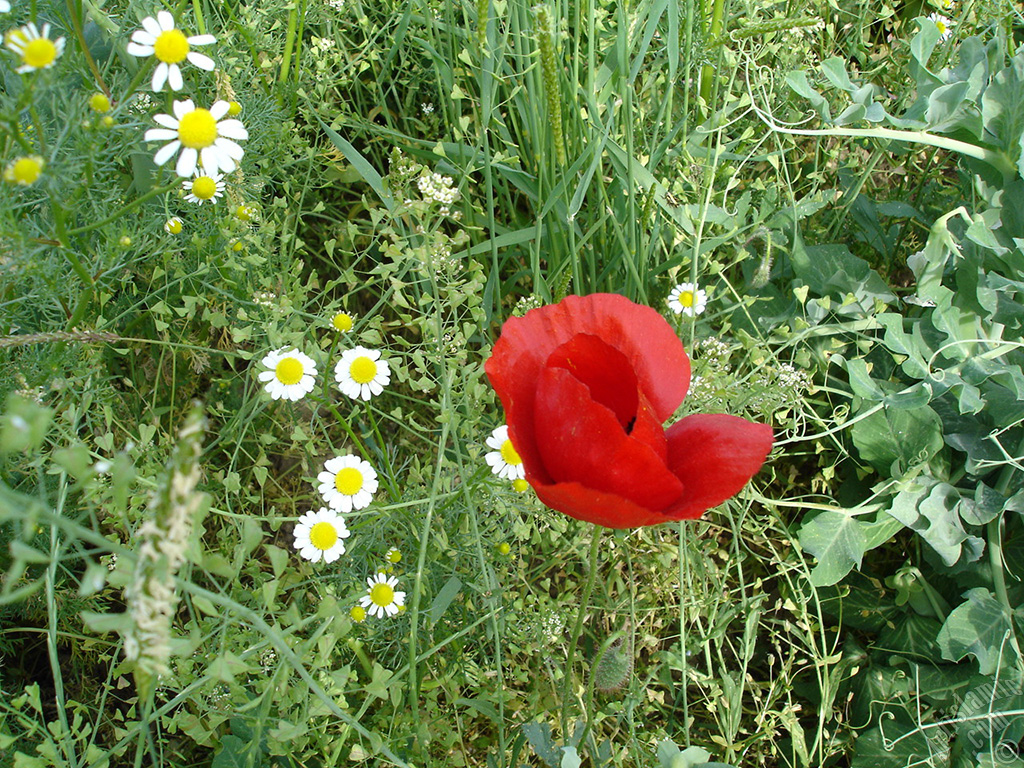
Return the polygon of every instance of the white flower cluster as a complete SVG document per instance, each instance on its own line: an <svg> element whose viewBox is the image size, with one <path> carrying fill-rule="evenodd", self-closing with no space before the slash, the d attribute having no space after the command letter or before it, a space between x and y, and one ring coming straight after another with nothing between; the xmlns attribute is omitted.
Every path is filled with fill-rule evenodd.
<svg viewBox="0 0 1024 768"><path fill-rule="evenodd" d="M417 185L425 200L436 202L441 206L439 210L442 215L448 215L450 211L450 206L456 202L460 196L458 189L454 187L453 178L434 172L422 175L417 181Z"/></svg>

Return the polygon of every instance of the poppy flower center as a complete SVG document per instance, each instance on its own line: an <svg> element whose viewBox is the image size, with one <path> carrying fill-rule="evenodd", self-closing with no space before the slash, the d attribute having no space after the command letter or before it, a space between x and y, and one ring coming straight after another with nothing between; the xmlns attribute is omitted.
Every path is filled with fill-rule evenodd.
<svg viewBox="0 0 1024 768"><path fill-rule="evenodd" d="M338 536L336 528L330 522L321 521L312 526L310 533L310 541L313 546L320 550L328 550L337 542Z"/></svg>
<svg viewBox="0 0 1024 768"><path fill-rule="evenodd" d="M214 196L217 190L217 184L215 180L208 176L200 176L193 181L191 189L192 194L196 197L203 200L209 200Z"/></svg>
<svg viewBox="0 0 1024 768"><path fill-rule="evenodd" d="M201 108L197 108L182 117L179 122L178 131L178 137L184 146L193 149L202 149L212 145L218 137L216 121L208 110Z"/></svg>
<svg viewBox="0 0 1024 768"><path fill-rule="evenodd" d="M394 600L394 589L389 585L385 583L378 583L370 589L369 596L372 602L378 606L385 607L391 604Z"/></svg>
<svg viewBox="0 0 1024 768"><path fill-rule="evenodd" d="M154 53L159 61L169 64L175 64L185 59L190 50L188 41L184 34L178 29L172 29L163 32L158 36L154 44Z"/></svg>
<svg viewBox="0 0 1024 768"><path fill-rule="evenodd" d="M288 357L281 360L277 365L275 369L275 373L278 380L283 384L287 386L298 384L302 379L304 372L302 364L298 359Z"/></svg>
<svg viewBox="0 0 1024 768"><path fill-rule="evenodd" d="M359 384L366 384L374 380L377 374L377 366L375 362L367 357L363 356L356 359L351 363L350 370L350 374L353 380Z"/></svg>
<svg viewBox="0 0 1024 768"><path fill-rule="evenodd" d="M56 44L47 38L39 38L31 41L23 48L22 58L25 64L33 68L37 69L49 67L55 61L57 54Z"/></svg>
<svg viewBox="0 0 1024 768"><path fill-rule="evenodd" d="M363 484L363 480L362 473L357 469L353 467L344 467L336 474L335 481L335 486L338 492L347 496L352 496L359 492Z"/></svg>
<svg viewBox="0 0 1024 768"><path fill-rule="evenodd" d="M499 450L502 458L506 464L516 466L522 464L522 459L512 444L511 440L506 439Z"/></svg>

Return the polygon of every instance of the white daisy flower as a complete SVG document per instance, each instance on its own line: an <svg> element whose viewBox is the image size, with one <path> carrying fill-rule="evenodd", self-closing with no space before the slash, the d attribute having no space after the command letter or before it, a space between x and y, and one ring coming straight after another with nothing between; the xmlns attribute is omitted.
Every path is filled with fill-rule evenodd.
<svg viewBox="0 0 1024 768"><path fill-rule="evenodd" d="M208 201L213 205L223 194L225 187L222 174L207 171L201 166L196 169L192 179L184 181L182 186L188 193L185 197L185 201L201 204Z"/></svg>
<svg viewBox="0 0 1024 768"><path fill-rule="evenodd" d="M142 20L143 29L134 32L126 48L128 53L137 57L155 56L159 62L154 71L152 82L152 90L156 92L161 90L166 82L173 91L180 91L183 87L183 80L178 64L186 60L203 70L212 71L216 65L209 56L191 50L192 45L207 45L215 42L214 36L208 34L186 37L180 30L175 28L174 17L168 12L163 10L158 12L156 18L148 17Z"/></svg>
<svg viewBox="0 0 1024 768"><path fill-rule="evenodd" d="M343 540L351 534L343 519L336 511L326 508L322 508L315 512L308 512L302 516L294 529L294 545L302 557L313 562L318 562L322 559L325 563L330 563L338 559L346 550Z"/></svg>
<svg viewBox="0 0 1024 768"><path fill-rule="evenodd" d="M294 349L280 349L269 353L262 361L262 365L269 369L258 373L258 379L265 384L265 390L274 399L283 399L297 401L313 390L317 373L317 367L313 360L304 354Z"/></svg>
<svg viewBox="0 0 1024 768"><path fill-rule="evenodd" d="M697 283L680 283L670 293L667 300L669 307L677 314L683 314L693 317L704 312L707 303L706 292L698 287Z"/></svg>
<svg viewBox="0 0 1024 768"><path fill-rule="evenodd" d="M164 224L165 231L169 234L175 235L181 233L183 228L183 223L181 219L175 216L168 219Z"/></svg>
<svg viewBox="0 0 1024 768"><path fill-rule="evenodd" d="M382 573L378 573L373 577L369 577L367 581L368 585L367 594L360 599L360 605L369 610L370 614L379 617L395 615L404 606L405 592L397 591L398 581L396 577Z"/></svg>
<svg viewBox="0 0 1024 768"><path fill-rule="evenodd" d="M326 460L323 471L319 473L317 479L320 484L318 489L325 501L331 508L345 513L364 508L370 504L373 494L378 488L379 484L376 473L369 463L352 454Z"/></svg>
<svg viewBox="0 0 1024 768"><path fill-rule="evenodd" d="M503 478L515 481L525 478L525 469L521 458L508 436L508 425L502 425L494 430L491 435L486 441L487 446L494 449L485 455L485 461L491 468L493 473Z"/></svg>
<svg viewBox="0 0 1024 768"><path fill-rule="evenodd" d="M936 12L934 12L927 18L935 24L940 34L940 40L947 40L952 34L953 22L948 18Z"/></svg>
<svg viewBox="0 0 1024 768"><path fill-rule="evenodd" d="M156 114L153 120L162 127L147 130L144 137L146 141L164 141L169 142L154 154L154 162L159 166L164 165L181 149L175 168L177 175L186 178L192 176L200 162L207 173L230 172L234 170L244 154L244 150L234 141L248 139L248 133L240 121L235 119L222 120L229 110L228 101L217 100L209 110L195 106L191 99L174 102L172 108L174 115Z"/></svg>
<svg viewBox="0 0 1024 768"><path fill-rule="evenodd" d="M353 349L343 352L340 360L335 367L335 377L341 391L350 398L357 399L370 400L372 396L379 395L390 380L390 370L387 362L380 360L381 352L358 346Z"/></svg>
<svg viewBox="0 0 1024 768"><path fill-rule="evenodd" d="M8 32L5 36L7 47L21 58L22 65L17 68L16 72L24 74L30 72L52 67L58 57L63 53L65 42L63 36L51 41L48 36L51 27L50 23L44 23L40 32L35 23L29 23L23 27Z"/></svg>

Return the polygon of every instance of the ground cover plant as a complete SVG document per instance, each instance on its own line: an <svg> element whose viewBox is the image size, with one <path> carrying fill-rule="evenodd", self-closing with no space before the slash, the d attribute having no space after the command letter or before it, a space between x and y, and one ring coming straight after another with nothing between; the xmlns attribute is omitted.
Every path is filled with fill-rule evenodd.
<svg viewBox="0 0 1024 768"><path fill-rule="evenodd" d="M1021 768L1024 739L1024 206L1024 13L1010 0L868 3L668 0L174 1L0 1L0 766L543 766Z"/></svg>

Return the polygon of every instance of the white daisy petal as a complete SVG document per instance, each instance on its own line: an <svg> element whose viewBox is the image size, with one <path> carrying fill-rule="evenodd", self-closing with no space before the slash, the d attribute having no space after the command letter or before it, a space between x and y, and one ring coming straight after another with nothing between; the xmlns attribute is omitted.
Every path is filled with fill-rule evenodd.
<svg viewBox="0 0 1024 768"><path fill-rule="evenodd" d="M204 34L202 35L195 35L187 38L188 43L191 45L207 45L216 42L216 38L210 34Z"/></svg>
<svg viewBox="0 0 1024 768"><path fill-rule="evenodd" d="M175 140L161 148L154 156L154 163L158 166L162 166L170 160L181 146L179 141ZM153 132L147 132L147 140L149 140L149 133Z"/></svg>
<svg viewBox="0 0 1024 768"><path fill-rule="evenodd" d="M154 17L147 17L142 19L141 23L145 32L149 34L154 42L164 30Z"/></svg>
<svg viewBox="0 0 1024 768"><path fill-rule="evenodd" d="M170 12L165 10L162 10L157 13L157 20L162 31L168 31L175 28L174 18Z"/></svg>
<svg viewBox="0 0 1024 768"><path fill-rule="evenodd" d="M196 52L189 52L187 55L187 60L195 66L206 71L212 71L215 67L215 63L213 59L203 54Z"/></svg>
<svg viewBox="0 0 1024 768"><path fill-rule="evenodd" d="M193 174L198 162L198 153L196 149L189 147L184 147L179 156L175 169L178 176L183 177L187 177Z"/></svg>
<svg viewBox="0 0 1024 768"><path fill-rule="evenodd" d="M171 65L166 65L168 74L167 80L171 89L175 91L180 91L183 87L183 78L179 66L176 64L169 64ZM154 88L155 91L160 89Z"/></svg>
<svg viewBox="0 0 1024 768"><path fill-rule="evenodd" d="M155 122L173 131L173 136L168 138L176 138L179 121L168 115L164 114L158 114L153 117ZM149 136L149 132L146 133L147 137Z"/></svg>
<svg viewBox="0 0 1024 768"><path fill-rule="evenodd" d="M133 42L129 42L126 46L126 50L128 54L138 57L147 57L153 55L154 51L152 42L143 42L138 36L142 33L137 32L132 35Z"/></svg>
<svg viewBox="0 0 1024 768"><path fill-rule="evenodd" d="M151 84L152 90L155 92L161 91L168 78L169 69L167 64L161 62L155 67Z"/></svg>
<svg viewBox="0 0 1024 768"><path fill-rule="evenodd" d="M236 119L223 120L218 125L218 134L229 139L242 140L248 139L248 133L241 121Z"/></svg>
<svg viewBox="0 0 1024 768"><path fill-rule="evenodd" d="M223 100L218 100L210 107L209 111L212 117L218 121L226 115L229 109L229 105L227 101Z"/></svg>

